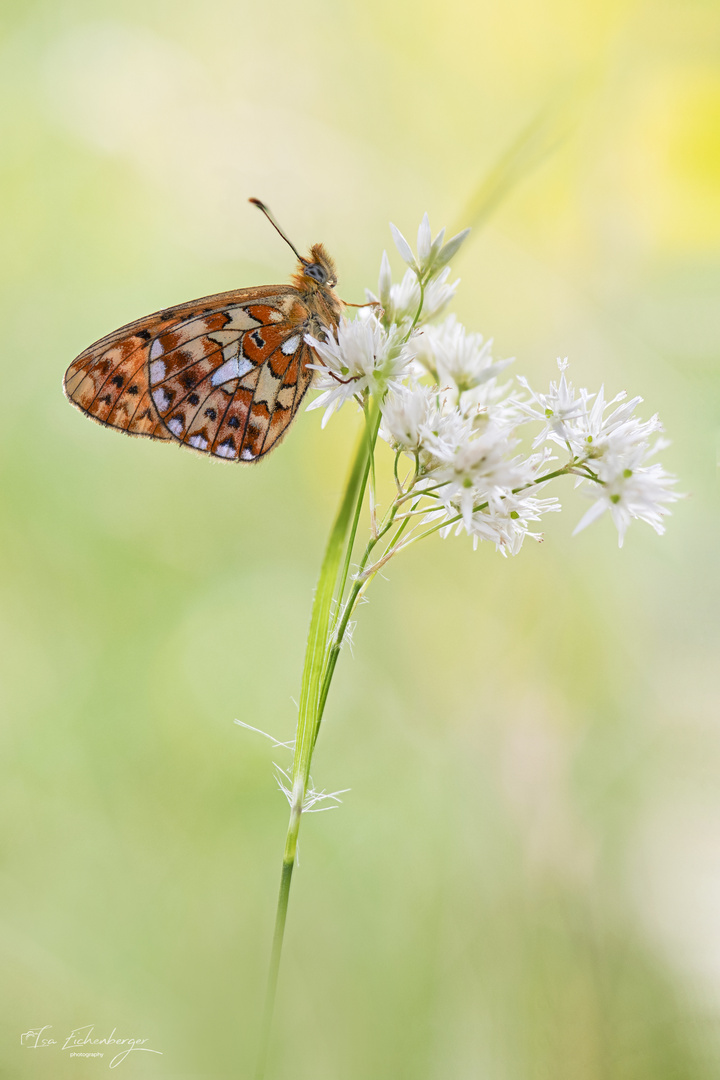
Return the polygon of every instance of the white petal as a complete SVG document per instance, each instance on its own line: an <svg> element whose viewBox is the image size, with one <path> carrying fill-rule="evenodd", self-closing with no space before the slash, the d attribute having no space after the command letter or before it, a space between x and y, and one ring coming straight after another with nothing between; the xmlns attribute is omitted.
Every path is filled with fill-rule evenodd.
<svg viewBox="0 0 720 1080"><path fill-rule="evenodd" d="M418 231L417 245L418 257L421 263L424 263L430 253L432 242L432 236L427 211L423 217L420 225Z"/></svg>
<svg viewBox="0 0 720 1080"><path fill-rule="evenodd" d="M471 231L469 228L464 230L450 239L440 252L436 264L437 269L445 266L456 253Z"/></svg>
<svg viewBox="0 0 720 1080"><path fill-rule="evenodd" d="M386 251L383 251L379 280L379 297L383 306L387 306L390 296L390 292L392 285L392 273L388 256Z"/></svg>
<svg viewBox="0 0 720 1080"><path fill-rule="evenodd" d="M404 261L411 267L416 267L415 259L411 249L408 243L401 233L391 221L390 226L394 241L399 252Z"/></svg>
<svg viewBox="0 0 720 1080"><path fill-rule="evenodd" d="M572 535L574 536L596 520L606 511L607 505L604 500L597 500L589 509L582 518L575 528Z"/></svg>

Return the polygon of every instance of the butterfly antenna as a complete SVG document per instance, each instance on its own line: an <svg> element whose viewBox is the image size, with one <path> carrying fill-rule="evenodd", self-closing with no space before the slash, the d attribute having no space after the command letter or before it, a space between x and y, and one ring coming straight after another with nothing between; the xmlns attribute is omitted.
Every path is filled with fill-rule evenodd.
<svg viewBox="0 0 720 1080"><path fill-rule="evenodd" d="M303 265L308 265L307 260L301 256L295 247L277 223L267 206L257 198L251 197L248 201L260 209L265 215L271 224L290 247Z"/></svg>

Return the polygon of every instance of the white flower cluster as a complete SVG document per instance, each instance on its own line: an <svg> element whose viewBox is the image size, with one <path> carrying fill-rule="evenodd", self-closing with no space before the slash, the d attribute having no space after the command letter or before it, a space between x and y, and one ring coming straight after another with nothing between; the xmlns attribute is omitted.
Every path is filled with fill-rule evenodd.
<svg viewBox="0 0 720 1080"><path fill-rule="evenodd" d="M655 454L669 444L659 436L662 426L656 414L646 421L639 420L634 411L642 401L640 396L627 400L624 391L606 402L603 386L595 395L584 389L576 391L566 377L567 360L559 361L560 377L557 383L551 382L549 394L536 394L523 377L517 379L529 394L529 400L520 402L519 406L530 420L541 420L544 426L534 442L551 441L565 448L577 465L576 475L593 503L575 529L575 534L598 518L605 510L609 510L618 531L620 547L632 518L646 521L661 535L664 531L663 518L669 514L668 505L680 497L673 489L676 480L657 462L648 463Z"/></svg>
<svg viewBox="0 0 720 1080"><path fill-rule="evenodd" d="M400 546L430 532L467 532L476 547L479 539L491 540L504 555L518 553L526 536L543 539L530 528L546 513L561 509L557 497L538 497L542 489L561 474L572 474L594 502L577 527L578 532L608 508L618 530L620 545L631 519L645 520L661 534L668 504L679 498L673 489L674 479L649 458L666 443L651 440L662 428L656 416L644 422L634 414L642 399L619 395L606 403L603 388L597 393L574 389L566 377L566 361L560 362L560 377L545 394L537 393L519 376L520 392L497 380L511 360L493 360L492 341L466 330L452 314L438 325L428 325L450 302L459 282L449 283L449 262L467 235L467 229L444 244L444 230L433 240L426 214L419 228L416 256L401 233L391 225L395 243L408 268L400 284L393 283L387 254L383 252L377 296L368 290L369 304L354 321L342 320L335 333L328 329L324 342L306 335L318 358L316 385L322 392L309 408L325 407L325 419L351 397L363 404L372 395L380 404L382 419L380 435L396 451L395 476L398 494L391 510L391 522L412 526ZM542 425L529 450L522 451L520 437L526 425L538 422ZM402 458L411 460L408 475L402 479L397 469Z"/></svg>
<svg viewBox="0 0 720 1080"><path fill-rule="evenodd" d="M322 361L322 365L312 365L318 373L315 378L315 386L324 392L310 404L309 409L324 407L326 411L323 420L323 427L332 413L347 400L368 393L382 401L387 391L400 387L406 377L412 354L402 333L395 325L386 330L377 318L372 316L341 321L335 334L328 330L324 342L308 334L305 339Z"/></svg>

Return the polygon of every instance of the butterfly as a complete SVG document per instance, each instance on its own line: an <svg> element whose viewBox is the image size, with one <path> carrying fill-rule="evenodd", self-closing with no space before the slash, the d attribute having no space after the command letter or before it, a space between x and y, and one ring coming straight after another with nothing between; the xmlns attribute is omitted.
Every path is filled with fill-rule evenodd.
<svg viewBox="0 0 720 1080"><path fill-rule="evenodd" d="M279 444L296 415L313 378L313 364L321 362L304 339L308 333L319 339L338 325L344 304L333 291L338 281L335 265L322 244L314 244L307 259L300 256L261 201L252 198L296 254L300 263L289 284L236 289L167 308L118 329L87 348L70 365L64 377L64 391L69 400L94 421L130 434L171 441L220 459L251 463L260 460Z"/></svg>

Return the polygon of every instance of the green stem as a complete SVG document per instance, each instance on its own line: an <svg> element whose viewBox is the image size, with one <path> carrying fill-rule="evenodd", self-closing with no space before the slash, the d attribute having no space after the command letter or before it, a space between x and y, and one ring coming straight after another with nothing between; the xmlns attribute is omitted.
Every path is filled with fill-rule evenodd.
<svg viewBox="0 0 720 1080"><path fill-rule="evenodd" d="M366 413L366 425L358 444L342 500L329 537L314 598L305 657L292 774L291 808L286 837L267 985L256 1076L256 1080L263 1080L266 1068L292 876L296 858L298 838L313 752L327 695L325 680L331 610L334 595L341 600L347 578L351 556L380 422L379 406L373 401Z"/></svg>
<svg viewBox="0 0 720 1080"><path fill-rule="evenodd" d="M304 665L291 780L291 807L284 852L260 1043L256 1080L264 1080L287 915L291 881L296 858L298 837L312 758L337 660L351 614L368 583L355 581L345 606L342 605L360 515L371 469L374 483L374 452L381 420L380 403L374 399L364 401L365 427L358 445L343 498L329 537L314 599ZM371 536L359 568L363 570L374 547L391 527L397 510L395 505L376 537ZM424 302L425 282L419 277L420 301L413 323L405 337L406 342L420 318ZM336 602L335 625L329 633L333 598Z"/></svg>
<svg viewBox="0 0 720 1080"><path fill-rule="evenodd" d="M410 335L419 321L424 306L425 284L424 280L418 273L417 278L420 291L420 300L416 314L409 330L405 338L405 342L409 339Z"/></svg>
<svg viewBox="0 0 720 1080"><path fill-rule="evenodd" d="M345 590L358 524L363 502L365 489L363 485L359 491L355 509L355 513L348 539L342 571L335 594L340 604ZM381 417L379 408L373 401L371 405L366 404L364 408L365 414L365 435L371 470L374 469L374 450L377 439Z"/></svg>
<svg viewBox="0 0 720 1080"><path fill-rule="evenodd" d="M346 601L339 613L328 654L321 691L320 708L320 718L322 715L337 661L351 616L356 607L361 593L366 586L366 582L359 580L357 575ZM394 505L386 521L381 528L377 536L370 538L358 568L358 575L363 571L374 548L390 529L398 506Z"/></svg>
<svg viewBox="0 0 720 1080"><path fill-rule="evenodd" d="M289 898L290 887L295 859L301 814L291 812L282 867L281 879L268 975L265 1005L261 1029L260 1049L256 1073L257 1080L263 1080L265 1073L270 1042L270 1036L280 965Z"/></svg>
<svg viewBox="0 0 720 1080"><path fill-rule="evenodd" d="M328 694L339 652L335 647L337 621L342 610L342 599L345 591L351 558L356 536L358 523L364 497L365 485L359 491L353 523L347 542L344 563L335 593L336 603L335 624L327 639L327 649L324 663L317 714L317 721L313 749L318 736ZM374 452L381 420L380 408L374 400L369 404L365 403L365 433L370 464L370 469L374 469Z"/></svg>

